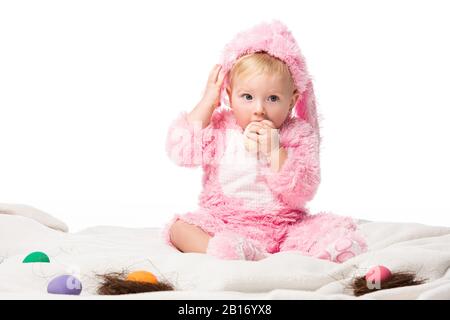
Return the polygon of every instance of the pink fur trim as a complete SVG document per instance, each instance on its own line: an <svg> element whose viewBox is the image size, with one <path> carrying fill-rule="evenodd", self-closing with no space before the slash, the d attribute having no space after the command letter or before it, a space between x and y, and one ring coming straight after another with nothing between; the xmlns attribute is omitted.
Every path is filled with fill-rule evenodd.
<svg viewBox="0 0 450 320"><path fill-rule="evenodd" d="M263 168L264 176L270 188L279 199L289 207L299 209L304 207L307 201L310 201L314 196L320 183L319 137L309 124L301 120L292 117L280 131L280 145L288 151L288 156L278 173L274 171L269 167Z"/></svg>
<svg viewBox="0 0 450 320"><path fill-rule="evenodd" d="M307 216L302 222L292 225L289 230L285 240L280 247L280 251L289 251L296 250L300 251L306 255L315 256L321 255L330 245L343 238L348 238L358 243L362 252L367 251L367 245L364 239L360 233L354 220L350 217L341 216L323 212L318 214Z"/></svg>
<svg viewBox="0 0 450 320"><path fill-rule="evenodd" d="M266 257L267 255L262 248L261 248L254 242L241 236L229 231L223 231L225 232L218 233L212 238L210 239L206 253L221 259L234 260L248 260L255 261L260 260Z"/></svg>
<svg viewBox="0 0 450 320"><path fill-rule="evenodd" d="M205 128L201 128L201 123L190 123L187 118L188 112L181 112L177 118L170 124L166 140L166 150L167 154L172 161L178 165L188 167L192 167L212 165L216 164L215 161L219 160L221 152L223 152L226 129L240 129L231 111L219 108L213 112L210 123Z"/></svg>
<svg viewBox="0 0 450 320"><path fill-rule="evenodd" d="M199 144L192 144L193 139L200 136L203 141L211 141L202 145L207 160L203 165L204 174L202 180L203 188L199 198L199 206L226 223L235 223L256 224L270 226L277 226L298 221L307 213L307 209L301 206L287 195L282 202L278 201L267 205L256 212L247 208L245 204L241 199L228 197L224 195L218 178L219 162L225 148L225 137L227 129L239 130L244 131L238 125L231 110L219 108L214 112L209 126L202 130L201 134L196 136L191 124L186 120L186 113L182 113L170 128L167 147L169 155L178 164L187 166L191 163L194 145L199 149ZM307 124L299 130L300 120L293 117L285 122L280 130L281 144L287 147L302 147L304 136L308 136ZM173 132L186 132L186 137L181 139L179 134ZM279 186L274 182L274 190L277 191ZM297 206L290 206L294 202ZM282 192L285 188L279 188ZM295 197L294 193L291 197Z"/></svg>

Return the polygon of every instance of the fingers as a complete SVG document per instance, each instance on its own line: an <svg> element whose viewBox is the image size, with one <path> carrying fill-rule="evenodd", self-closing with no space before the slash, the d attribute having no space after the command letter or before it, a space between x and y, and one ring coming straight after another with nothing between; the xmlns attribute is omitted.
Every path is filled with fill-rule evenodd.
<svg viewBox="0 0 450 320"><path fill-rule="evenodd" d="M262 120L249 123L244 131L244 137L245 145L248 151L252 152L256 147L258 151L263 153L261 154L267 155L270 153L273 147L277 147L279 143L278 131L275 127L272 121L268 120Z"/></svg>
<svg viewBox="0 0 450 320"><path fill-rule="evenodd" d="M271 128L276 129L276 128L273 122L269 120L262 120L261 123L270 127Z"/></svg>
<svg viewBox="0 0 450 320"><path fill-rule="evenodd" d="M244 137L244 144L247 151L251 153L257 154L258 150L258 145L257 141L255 141L247 137Z"/></svg>
<svg viewBox="0 0 450 320"><path fill-rule="evenodd" d="M262 132L265 128L265 126L259 122L251 122L247 127L246 131L253 132L260 134L262 133Z"/></svg>
<svg viewBox="0 0 450 320"><path fill-rule="evenodd" d="M219 73L222 67L220 64L216 64L210 72L208 79L208 82L216 84L218 80Z"/></svg>
<svg viewBox="0 0 450 320"><path fill-rule="evenodd" d="M246 135L246 137L256 142L258 142L258 134L257 134L253 132L247 132Z"/></svg>
<svg viewBox="0 0 450 320"><path fill-rule="evenodd" d="M248 125L246 132L253 132L259 135L268 135L274 132L271 130L276 130L276 129L273 124L273 123L268 120L270 123L270 125L266 123L260 122L252 122L252 123ZM265 121L267 121L266 120L262 120Z"/></svg>
<svg viewBox="0 0 450 320"><path fill-rule="evenodd" d="M221 68L219 73L217 81L217 85L221 86L223 82L226 75L226 74L223 70L222 68Z"/></svg>
<svg viewBox="0 0 450 320"><path fill-rule="evenodd" d="M252 140L257 142L262 141L264 141L265 137L267 140L267 137L271 137L271 135L269 135L271 129L263 128L264 129L258 128L260 129L256 129L256 131L250 130L245 131L244 134L246 137Z"/></svg>

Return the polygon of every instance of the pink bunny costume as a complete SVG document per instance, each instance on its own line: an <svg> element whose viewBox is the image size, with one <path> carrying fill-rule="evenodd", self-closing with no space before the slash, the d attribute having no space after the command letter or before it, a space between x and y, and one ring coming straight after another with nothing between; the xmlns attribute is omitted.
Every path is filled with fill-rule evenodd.
<svg viewBox="0 0 450 320"><path fill-rule="evenodd" d="M221 93L222 106L214 111L209 126L202 128L188 122L186 112L182 112L170 126L166 143L168 156L178 165L189 167L202 166L204 174L202 182L203 188L199 198L199 209L180 215L176 215L164 229L166 243L171 244L169 230L172 224L178 219L201 228L211 236L207 252L220 258L258 260L272 253L290 250L298 251L306 255L341 263L367 249L364 239L359 235L354 219L327 213L311 215L305 206L314 196L320 182L320 163L319 159L320 137L312 82L306 68L305 61L291 32L279 20L268 23L262 23L237 35L224 49L221 65L224 72L230 71L237 60L244 55L263 51L285 62L289 69L300 96L295 106L295 115L289 115L279 130L280 146L287 150L288 156L278 173L271 170L268 163L245 151L243 143L243 130L237 123L232 111L224 106L228 104L225 89L229 79L225 77Z"/></svg>

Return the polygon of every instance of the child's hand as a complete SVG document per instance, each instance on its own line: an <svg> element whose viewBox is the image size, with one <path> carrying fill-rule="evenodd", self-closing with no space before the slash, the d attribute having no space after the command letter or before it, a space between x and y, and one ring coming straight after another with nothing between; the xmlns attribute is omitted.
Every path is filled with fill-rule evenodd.
<svg viewBox="0 0 450 320"><path fill-rule="evenodd" d="M251 122L246 128L244 132L244 144L248 152L255 153L259 156L263 156L268 159L273 151L277 151L279 147L279 136L278 131L273 123L269 120L264 120L259 122Z"/></svg>
<svg viewBox="0 0 450 320"><path fill-rule="evenodd" d="M200 104L208 106L214 109L220 105L220 95L221 87L226 73L221 72L222 67L220 64L216 64L210 72L205 90L203 96L202 100Z"/></svg>

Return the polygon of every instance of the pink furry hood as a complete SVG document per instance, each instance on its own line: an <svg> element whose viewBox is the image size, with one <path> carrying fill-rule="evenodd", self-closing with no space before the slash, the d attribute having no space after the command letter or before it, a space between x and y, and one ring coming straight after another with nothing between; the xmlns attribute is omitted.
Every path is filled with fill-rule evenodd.
<svg viewBox="0 0 450 320"><path fill-rule="evenodd" d="M239 58L245 55L257 52L265 52L285 62L288 66L295 84L300 94L295 107L295 113L297 117L306 121L319 133L319 129L316 108L315 98L311 78L307 70L304 58L295 39L292 34L284 24L277 20L275 20L270 23L263 22L245 31L238 33L224 48L221 60L222 70L227 73L231 70L234 65ZM228 75L224 80L221 95L221 100L225 105L227 95L226 88L229 84Z"/></svg>

